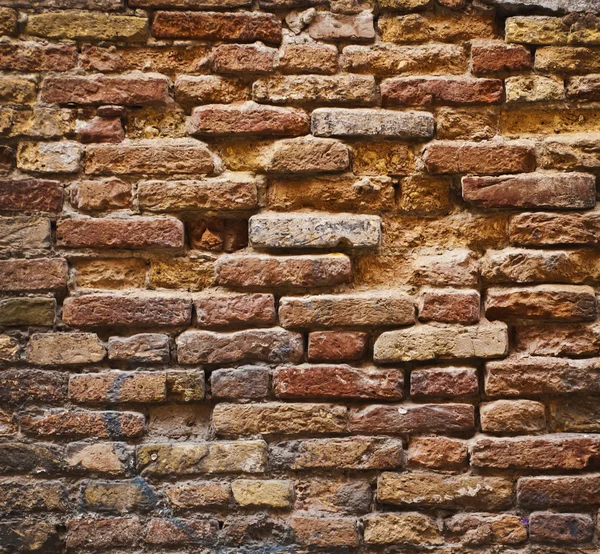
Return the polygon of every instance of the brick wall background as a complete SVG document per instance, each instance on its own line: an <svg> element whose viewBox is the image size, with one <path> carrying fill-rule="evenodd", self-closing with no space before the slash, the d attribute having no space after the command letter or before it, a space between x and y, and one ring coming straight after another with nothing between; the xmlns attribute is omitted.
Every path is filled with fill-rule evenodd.
<svg viewBox="0 0 600 554"><path fill-rule="evenodd" d="M600 150L600 9L594 0L263 0L0 0L0 552L225 553L269 554L306 551L378 553L598 553L597 516L600 494L600 330L594 286L600 281L600 215L595 209Z"/></svg>

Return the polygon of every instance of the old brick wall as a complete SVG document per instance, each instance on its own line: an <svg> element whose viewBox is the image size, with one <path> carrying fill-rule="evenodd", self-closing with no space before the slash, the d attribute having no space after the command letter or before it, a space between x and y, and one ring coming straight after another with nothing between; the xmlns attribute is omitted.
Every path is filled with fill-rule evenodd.
<svg viewBox="0 0 600 554"><path fill-rule="evenodd" d="M600 215L595 209L600 155L600 4L593 0L0 0L0 552L168 554L301 552L487 554L598 552L597 514L600 501L600 335L594 286L600 282Z"/></svg>

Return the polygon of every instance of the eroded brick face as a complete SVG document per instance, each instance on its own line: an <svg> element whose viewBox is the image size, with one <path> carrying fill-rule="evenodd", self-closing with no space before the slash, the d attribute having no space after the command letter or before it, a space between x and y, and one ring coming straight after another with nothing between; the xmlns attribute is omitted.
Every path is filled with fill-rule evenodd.
<svg viewBox="0 0 600 554"><path fill-rule="evenodd" d="M600 329L597 290L600 285L600 212L596 208L600 160L600 0L0 0L0 554L597 554L600 550Z"/></svg>

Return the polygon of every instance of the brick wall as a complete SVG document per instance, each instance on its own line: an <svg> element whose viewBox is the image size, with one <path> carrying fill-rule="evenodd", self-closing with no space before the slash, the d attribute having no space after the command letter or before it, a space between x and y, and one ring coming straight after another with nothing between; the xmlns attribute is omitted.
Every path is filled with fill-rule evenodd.
<svg viewBox="0 0 600 554"><path fill-rule="evenodd" d="M600 282L600 215L595 209L600 155L600 11L596 0L97 0L0 0L0 449L0 553L296 553L310 551L374 554L551 553L598 552L597 514L600 503L600 330L594 286Z"/></svg>

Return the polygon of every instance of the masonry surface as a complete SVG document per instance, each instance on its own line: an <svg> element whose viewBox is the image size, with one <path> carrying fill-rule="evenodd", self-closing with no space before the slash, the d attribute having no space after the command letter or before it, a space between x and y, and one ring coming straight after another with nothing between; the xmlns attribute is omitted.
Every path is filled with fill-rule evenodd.
<svg viewBox="0 0 600 554"><path fill-rule="evenodd" d="M21 0L0 1L0 553L261 554L320 552L355 554L558 554L599 552L600 460L600 328L595 287L600 284L600 212L595 210L600 169L600 4L595 0Z"/></svg>

